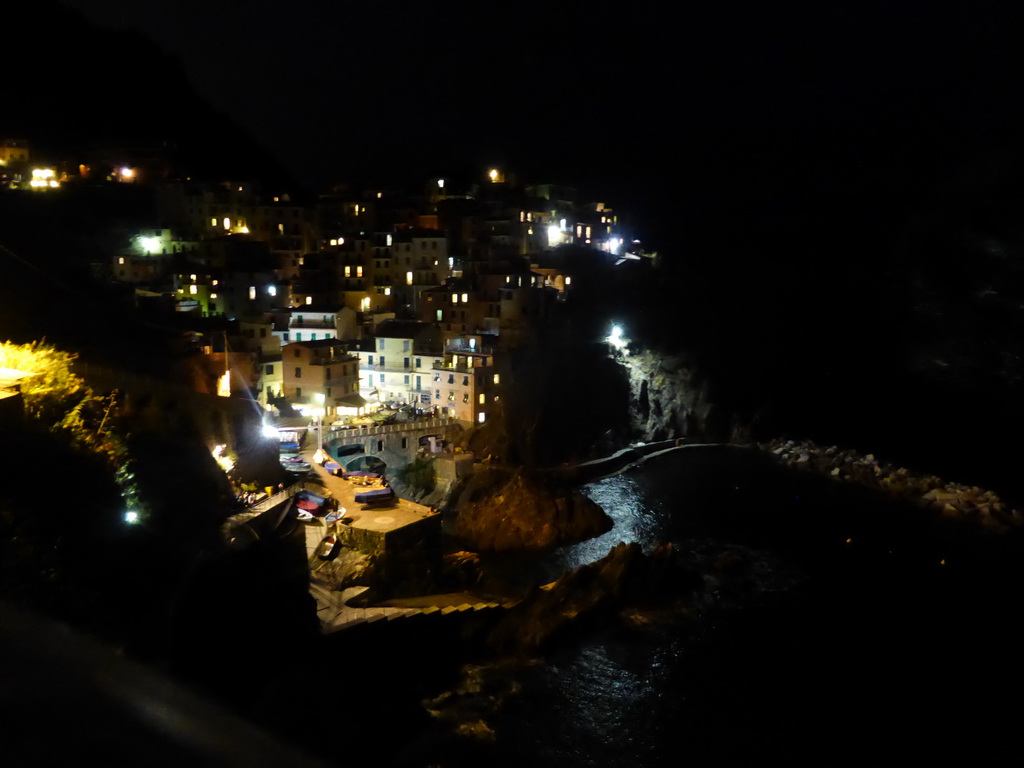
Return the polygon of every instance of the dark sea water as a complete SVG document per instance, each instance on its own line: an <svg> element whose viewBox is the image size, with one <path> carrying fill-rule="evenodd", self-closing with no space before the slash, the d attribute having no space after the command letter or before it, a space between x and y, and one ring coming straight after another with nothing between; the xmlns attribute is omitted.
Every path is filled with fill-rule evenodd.
<svg viewBox="0 0 1024 768"><path fill-rule="evenodd" d="M438 765L545 766L777 765L1021 765L1022 711L1021 548L1016 537L990 537L858 489L775 466L763 456L733 449L691 449L656 458L640 468L590 484L584 490L615 519L615 528L603 537L554 552L535 575L539 579L601 557L618 541L636 541L647 547L666 540L688 549L740 546L760 554L766 569L763 593L706 610L697 619L659 623L641 630L607 626L515 673L520 688L488 722L497 735L493 744L462 743L437 760Z"/></svg>

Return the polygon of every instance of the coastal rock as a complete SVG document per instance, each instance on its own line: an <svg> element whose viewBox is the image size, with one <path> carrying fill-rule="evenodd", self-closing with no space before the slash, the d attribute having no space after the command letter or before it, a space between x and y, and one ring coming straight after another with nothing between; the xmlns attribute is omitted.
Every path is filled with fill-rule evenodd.
<svg viewBox="0 0 1024 768"><path fill-rule="evenodd" d="M610 530L612 522L598 505L581 493L571 491L561 492L552 490L520 473L511 474L495 470L483 470L475 473L466 481L458 496L456 517L452 526L452 533L476 551L541 550L590 538Z"/></svg>
<svg viewBox="0 0 1024 768"><path fill-rule="evenodd" d="M314 578L333 590L341 590L354 586L368 586L371 579L371 556L346 547L339 547L338 553L332 560L320 562L313 572Z"/></svg>
<svg viewBox="0 0 1024 768"><path fill-rule="evenodd" d="M492 742L496 735L484 719L498 712L507 700L519 694L521 686L516 677L523 664L513 660L504 660L490 664L466 664L460 670L460 679L455 688L425 701L421 704L431 717L450 726L458 737L475 741Z"/></svg>
<svg viewBox="0 0 1024 768"><path fill-rule="evenodd" d="M804 471L815 472L837 480L880 491L891 497L907 501L921 507L928 508L943 517L971 521L997 532L1004 532L1021 524L1022 516L1015 510L1009 509L996 493L990 490L948 481L934 475L919 474L905 467L897 467L879 462L873 454L862 456L851 450L841 451L834 446L823 448L810 441L776 440L757 446L763 451L782 463Z"/></svg>
<svg viewBox="0 0 1024 768"><path fill-rule="evenodd" d="M657 351L631 348L630 354L618 359L628 375L630 391L630 410L633 436L646 440L658 440L679 437L689 437L724 440L729 432L725 425L716 423L705 383L698 380L691 367L682 358Z"/></svg>
<svg viewBox="0 0 1024 768"><path fill-rule="evenodd" d="M578 625L582 620L611 615L634 602L645 603L670 597L690 598L703 590L703 580L696 572L687 567L671 544L659 546L646 555L637 543L619 543L605 557L595 563L578 568L552 584L534 590L506 615L489 636L488 644L500 653L530 655L539 651L553 638Z"/></svg>

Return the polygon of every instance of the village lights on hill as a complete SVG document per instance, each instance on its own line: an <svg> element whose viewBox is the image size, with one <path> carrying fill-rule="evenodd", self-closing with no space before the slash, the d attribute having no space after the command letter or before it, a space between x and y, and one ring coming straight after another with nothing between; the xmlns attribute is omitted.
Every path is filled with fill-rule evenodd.
<svg viewBox="0 0 1024 768"><path fill-rule="evenodd" d="M29 183L31 187L36 189L55 188L59 186L59 182L56 179L55 169L51 168L33 168L31 172L32 177Z"/></svg>

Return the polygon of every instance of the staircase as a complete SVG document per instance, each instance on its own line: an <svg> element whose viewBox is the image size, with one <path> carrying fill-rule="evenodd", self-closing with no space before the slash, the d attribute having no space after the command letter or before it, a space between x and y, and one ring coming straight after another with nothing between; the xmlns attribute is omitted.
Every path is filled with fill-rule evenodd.
<svg viewBox="0 0 1024 768"><path fill-rule="evenodd" d="M415 602L415 606L388 605L370 606L365 608L348 606L346 602L365 591L365 587L350 588L340 592L331 591L315 583L311 583L310 591L317 602L318 614L324 633L330 634L359 625L398 620L416 616L442 615L486 611L511 607L514 603L475 600L465 593L432 595L408 601Z"/></svg>

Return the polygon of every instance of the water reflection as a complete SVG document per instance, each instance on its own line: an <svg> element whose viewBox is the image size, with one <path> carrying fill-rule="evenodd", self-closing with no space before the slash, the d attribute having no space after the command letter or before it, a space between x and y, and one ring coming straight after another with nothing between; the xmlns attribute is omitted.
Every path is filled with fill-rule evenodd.
<svg viewBox="0 0 1024 768"><path fill-rule="evenodd" d="M584 493L601 506L613 521L613 528L602 536L562 548L555 552L552 559L554 564L563 571L596 561L608 553L609 549L620 542L637 542L647 549L662 540L665 532L665 512L663 503L650 495L642 485L643 476L636 473L614 475L583 487Z"/></svg>
<svg viewBox="0 0 1024 768"><path fill-rule="evenodd" d="M680 640L661 637L656 642L628 645L606 637L597 642L589 643L570 654L554 658L537 670L535 679L527 683L533 696L543 691L542 697L528 699L529 710L542 707L548 723L557 723L557 728L539 727L522 702L498 723L508 751L502 764L516 764L527 759L535 765L592 766L635 766L655 764L663 753L666 742L676 738L681 710L675 705L686 699L674 690L670 670L676 665L682 644Z"/></svg>

